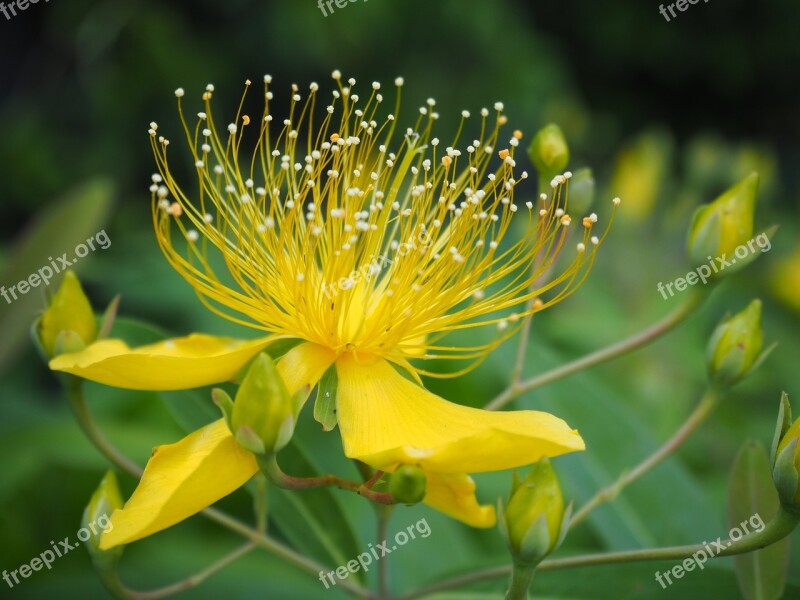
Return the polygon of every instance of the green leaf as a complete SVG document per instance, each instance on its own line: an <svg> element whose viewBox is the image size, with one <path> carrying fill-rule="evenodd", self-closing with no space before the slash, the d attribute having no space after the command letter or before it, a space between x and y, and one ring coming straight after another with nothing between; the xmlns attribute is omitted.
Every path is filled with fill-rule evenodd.
<svg viewBox="0 0 800 600"><path fill-rule="evenodd" d="M0 285L9 288L37 273L41 269L48 268L53 271L51 260L60 265L59 257L66 252L68 261L75 261L73 269L78 271L89 258L76 258L75 248L96 234L107 217L112 202L113 186L106 180L96 179L78 188L37 216L20 239L12 253L14 258L0 274ZM39 285L39 289L31 289L24 295L17 294L17 298L6 305L0 318L0 372L7 370L26 342L29 327L37 312L45 307L43 295L48 288L54 291L62 277L56 273L47 286ZM4 298L0 303L8 302Z"/></svg>
<svg viewBox="0 0 800 600"><path fill-rule="evenodd" d="M299 491L282 489L272 486L270 490L271 505L270 518L276 528L300 551L310 555L327 565L334 567L345 564L362 552L346 516L339 503L339 495L346 493L327 487ZM307 477L319 474L296 438L278 454L278 461L282 469L290 475ZM356 576L364 577L360 571ZM353 501L359 499L354 495Z"/></svg>
<svg viewBox="0 0 800 600"><path fill-rule="evenodd" d="M740 451L732 469L728 491L728 524L731 530L758 527L772 519L778 509L779 501L771 476L770 462L764 447L758 442L747 442ZM789 554L789 537L757 552L734 556L734 568L740 589L745 600L776 600L782 596L786 584Z"/></svg>
<svg viewBox="0 0 800 600"><path fill-rule="evenodd" d="M314 416L315 420L322 424L324 432L330 431L334 429L337 423L336 408L336 394L338 383L338 378L335 365L332 365L324 374L317 386L317 393L314 405Z"/></svg>

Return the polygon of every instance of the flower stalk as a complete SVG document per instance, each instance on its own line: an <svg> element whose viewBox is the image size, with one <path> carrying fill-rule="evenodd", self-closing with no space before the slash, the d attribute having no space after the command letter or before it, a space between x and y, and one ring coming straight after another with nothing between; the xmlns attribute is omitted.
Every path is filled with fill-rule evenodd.
<svg viewBox="0 0 800 600"><path fill-rule="evenodd" d="M715 388L710 388L704 395L694 410L674 435L653 453L632 469L623 473L616 481L600 490L585 504L576 512L571 521L570 527L574 527L588 516L590 512L599 506L616 498L622 490L640 478L672 454L704 423L717 407L724 393Z"/></svg>
<svg viewBox="0 0 800 600"><path fill-rule="evenodd" d="M546 372L523 381L511 385L485 406L485 410L499 410L518 397L527 392L564 378L602 363L607 362L652 342L675 328L696 312L712 289L698 289L692 291L685 301L663 319L655 324L627 338L609 346L598 350Z"/></svg>
<svg viewBox="0 0 800 600"><path fill-rule="evenodd" d="M261 470L274 484L284 489L297 490L310 489L328 486L333 486L345 490L352 491L376 503L390 505L396 503L390 492L375 492L371 487L380 477L379 472L368 481L364 483L359 483L333 475L324 475L313 477L297 477L288 475L282 471L274 456L258 456L257 460Z"/></svg>
<svg viewBox="0 0 800 600"><path fill-rule="evenodd" d="M679 560L688 558L700 551L706 551L704 543L688 545L583 555L542 561L537 569L543 571L646 561ZM737 540L723 540L719 551L709 558L730 556L752 552L771 545L791 534L800 522L800 517L781 508L772 520L759 532L753 532ZM504 565L464 574L425 587L397 598L397 600L414 600L427 597L439 592L462 587L483 581L507 577L513 573L512 565Z"/></svg>

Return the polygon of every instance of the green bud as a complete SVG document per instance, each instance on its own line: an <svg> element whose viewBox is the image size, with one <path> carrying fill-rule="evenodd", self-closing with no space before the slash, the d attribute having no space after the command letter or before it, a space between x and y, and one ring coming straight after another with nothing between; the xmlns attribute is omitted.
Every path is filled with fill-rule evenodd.
<svg viewBox="0 0 800 600"><path fill-rule="evenodd" d="M109 470L105 475L95 491L83 513L82 522L82 528L78 535L85 543L96 569L104 579L109 578L113 579L116 567L125 546L118 546L105 551L99 549L100 539L103 532L111 531L113 527L110 518L114 510L122 508L123 502L114 471Z"/></svg>
<svg viewBox="0 0 800 600"><path fill-rule="evenodd" d="M392 496L398 503L409 504L415 504L420 502L425 498L427 477L421 467L414 465L401 465L392 473L389 485L389 490Z"/></svg>
<svg viewBox="0 0 800 600"><path fill-rule="evenodd" d="M569 191L568 208L570 213L579 215L587 212L593 203L595 191L595 182L591 168L581 168L574 172L569 182Z"/></svg>
<svg viewBox="0 0 800 600"><path fill-rule="evenodd" d="M517 563L524 564L537 564L560 545L566 532L571 510L565 508L562 492L555 471L546 457L533 465L526 478L522 481L515 475L507 507L504 511L501 506L499 523L508 546Z"/></svg>
<svg viewBox="0 0 800 600"><path fill-rule="evenodd" d="M702 206L695 212L689 231L688 242L688 251L690 259L695 266L706 264L713 258L733 255L737 247L751 240L754 232L754 216L759 178L758 174L754 172L725 192L710 204ZM738 260L736 265L718 272L717 276L722 276L733 272L747 262Z"/></svg>
<svg viewBox="0 0 800 600"><path fill-rule="evenodd" d="M773 478L777 487L781 503L787 508L795 512L800 511L800 452L797 447L800 442L800 417L791 424L781 438L774 457Z"/></svg>
<svg viewBox="0 0 800 600"><path fill-rule="evenodd" d="M77 277L73 271L66 271L59 288L53 297L49 307L43 314L38 324L38 335L39 341L48 358L67 352L79 351L97 339L97 326L94 313Z"/></svg>
<svg viewBox="0 0 800 600"><path fill-rule="evenodd" d="M761 361L767 355L761 353L763 341L763 332L761 326L761 301L757 299L751 302L747 308L732 317L725 318L713 332L707 347L707 366L710 379L717 385L724 388L732 386L749 374Z"/></svg>
<svg viewBox="0 0 800 600"><path fill-rule="evenodd" d="M288 392L271 358L265 353L261 353L252 362L237 392L233 406L229 413L229 427L239 443L253 453L269 455L276 453L288 443L294 431L296 415L296 401Z"/></svg>
<svg viewBox="0 0 800 600"><path fill-rule="evenodd" d="M569 149L561 128L555 124L548 124L539 131L533 139L528 149L529 158L537 170L541 178L549 179L563 172L569 162Z"/></svg>

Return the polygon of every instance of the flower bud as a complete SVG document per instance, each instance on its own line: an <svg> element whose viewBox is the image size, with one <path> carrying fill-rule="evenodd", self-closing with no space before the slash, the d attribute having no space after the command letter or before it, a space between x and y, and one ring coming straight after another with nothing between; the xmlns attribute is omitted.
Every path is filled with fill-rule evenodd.
<svg viewBox="0 0 800 600"><path fill-rule="evenodd" d="M77 277L73 271L67 271L49 306L40 319L37 328L39 342L48 357L52 357L62 353L82 350L87 345L95 341L97 334L97 326L94 313Z"/></svg>
<svg viewBox="0 0 800 600"><path fill-rule="evenodd" d="M575 171L569 182L569 192L568 207L570 213L579 214L583 214L587 212L593 203L595 191L595 182L591 168L582 168Z"/></svg>
<svg viewBox="0 0 800 600"><path fill-rule="evenodd" d="M296 402L288 392L271 358L266 353L260 353L252 362L237 392L230 415L229 426L240 445L254 453L270 455L276 453L288 443L294 431L296 414Z"/></svg>
<svg viewBox="0 0 800 600"><path fill-rule="evenodd" d="M780 440L775 458L775 465L773 471L773 477L776 484L781 502L786 506L792 508L796 511L800 510L800 451L798 447L800 440L800 418L797 418Z"/></svg>
<svg viewBox="0 0 800 600"><path fill-rule="evenodd" d="M533 465L525 480L521 481L515 474L507 507L500 515L501 530L516 561L522 564L537 564L560 545L566 532L571 509L565 509L563 495L555 471L546 457Z"/></svg>
<svg viewBox="0 0 800 600"><path fill-rule="evenodd" d="M561 173L567 166L569 159L569 149L562 131L557 124L549 124L540 130L533 139L528 149L529 158L537 170L541 178L549 179Z"/></svg>
<svg viewBox="0 0 800 600"><path fill-rule="evenodd" d="M710 339L707 349L707 366L710 379L717 385L724 388L732 386L742 379L759 364L766 354L761 354L763 339L763 332L761 328L761 301L757 299L751 302L747 308L732 317L726 318L717 326Z"/></svg>
<svg viewBox="0 0 800 600"><path fill-rule="evenodd" d="M609 186L614 191L614 195L624 198L626 207L620 216L627 221L638 223L642 222L650 216L664 187L664 182L668 175L672 142L667 134L657 130L648 130L639 135L628 145L618 155Z"/></svg>
<svg viewBox="0 0 800 600"><path fill-rule="evenodd" d="M753 172L721 195L710 204L699 207L693 217L688 236L688 253L693 265L698 266L706 263L713 258L733 255L737 247L752 239L754 230L754 216L759 178L758 174ZM730 268L718 272L717 277L733 272L747 262L740 261Z"/></svg>
<svg viewBox="0 0 800 600"><path fill-rule="evenodd" d="M93 494L83 514L82 521L82 529L78 532L78 536L85 544L96 568L103 578L113 575L124 546L117 546L109 550L100 550L100 542L102 534L113 529L110 517L115 510L122 508L123 502L114 471L109 470Z"/></svg>
<svg viewBox="0 0 800 600"><path fill-rule="evenodd" d="M392 473L389 485L389 491L396 502L406 504L416 504L424 499L426 491L426 484L427 478L424 472L419 466L413 465L401 465Z"/></svg>

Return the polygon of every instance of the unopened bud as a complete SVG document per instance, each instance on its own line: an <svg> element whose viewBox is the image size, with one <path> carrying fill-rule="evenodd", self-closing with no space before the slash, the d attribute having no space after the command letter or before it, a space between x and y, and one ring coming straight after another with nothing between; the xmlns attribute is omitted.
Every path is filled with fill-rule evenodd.
<svg viewBox="0 0 800 600"><path fill-rule="evenodd" d="M276 453L288 443L294 432L296 413L296 402L287 390L271 358L266 353L260 353L252 362L237 392L230 414L229 426L240 445L254 453L268 455Z"/></svg>
<svg viewBox="0 0 800 600"><path fill-rule="evenodd" d="M97 336L97 326L94 313L77 277L73 271L66 271L60 285L49 306L39 321L37 329L39 343L48 357L52 357L62 353L80 351L86 346L94 342Z"/></svg>
<svg viewBox="0 0 800 600"><path fill-rule="evenodd" d="M724 388L732 386L749 374L767 354L762 354L763 334L761 326L761 302L757 299L751 302L746 309L722 321L712 334L707 349L707 362L709 377L715 384Z"/></svg>
<svg viewBox="0 0 800 600"><path fill-rule="evenodd" d="M401 465L392 473L389 485L389 490L392 496L398 503L409 504L415 504L422 501L425 496L427 479L425 473L419 466L413 465Z"/></svg>
<svg viewBox="0 0 800 600"><path fill-rule="evenodd" d="M565 508L562 492L555 472L547 457L533 465L525 480L520 481L516 474L507 507L501 511L501 530L515 561L521 564L537 564L560 545L566 532L571 510Z"/></svg>
<svg viewBox="0 0 800 600"><path fill-rule="evenodd" d="M800 418L792 422L791 406L785 393L781 397L781 403L773 446L773 477L781 503L787 510L800 515Z"/></svg>
<svg viewBox="0 0 800 600"><path fill-rule="evenodd" d="M689 231L688 242L688 253L693 265L697 266L708 263L709 259L733 256L738 246L745 244L752 239L754 230L754 217L759 175L754 172L725 192L710 204L702 206L695 212ZM731 273L747 263L740 261L730 268L718 271L717 277Z"/></svg>
<svg viewBox="0 0 800 600"><path fill-rule="evenodd" d="M113 526L110 517L115 510L124 507L115 472L110 469L103 478L91 498L83 514L82 521L82 527L77 536L83 539L97 571L104 579L113 577L119 559L124 549L124 545L116 546L108 550L100 550L100 542L103 534L112 530Z"/></svg>
<svg viewBox="0 0 800 600"><path fill-rule="evenodd" d="M564 171L569 161L569 149L561 128L555 124L548 124L540 130L533 139L528 149L529 158L542 178L550 179Z"/></svg>

